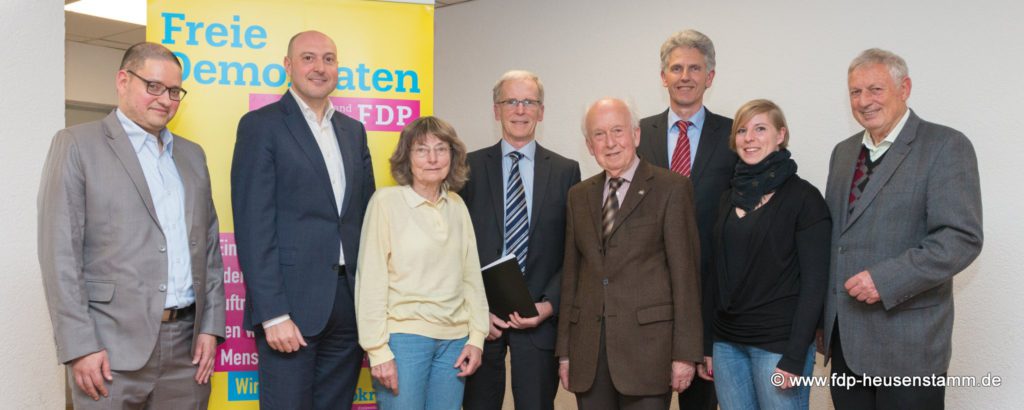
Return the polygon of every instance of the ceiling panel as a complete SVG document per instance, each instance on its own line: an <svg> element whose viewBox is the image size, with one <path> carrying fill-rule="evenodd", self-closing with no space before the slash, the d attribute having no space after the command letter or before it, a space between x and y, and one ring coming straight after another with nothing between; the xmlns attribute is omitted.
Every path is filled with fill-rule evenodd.
<svg viewBox="0 0 1024 410"><path fill-rule="evenodd" d="M86 41L85 43L93 45L124 50L126 50L133 44L112 41L101 39L97 39Z"/></svg>
<svg viewBox="0 0 1024 410"><path fill-rule="evenodd" d="M146 30L144 26L137 26L138 28L122 33L104 37L105 40L113 41L130 44L134 44L145 41Z"/></svg>
<svg viewBox="0 0 1024 410"><path fill-rule="evenodd" d="M65 23L66 33L80 36L92 39L103 38L109 36L123 33L137 29L142 26L133 24L70 12L65 12Z"/></svg>

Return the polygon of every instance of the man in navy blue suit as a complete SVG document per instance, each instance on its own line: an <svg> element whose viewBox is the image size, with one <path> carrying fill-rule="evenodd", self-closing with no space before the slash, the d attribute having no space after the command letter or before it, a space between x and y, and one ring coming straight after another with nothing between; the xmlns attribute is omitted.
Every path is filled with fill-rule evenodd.
<svg viewBox="0 0 1024 410"><path fill-rule="evenodd" d="M244 115L239 122L231 174L232 198L238 255L246 284L245 327L255 331L259 355L260 409L350 409L364 351L359 348L352 295L361 228L367 203L376 188L363 124L335 111L328 97L338 84L337 48L332 40L321 32L309 31L297 34L290 40L284 66L292 85L279 101Z"/></svg>
<svg viewBox="0 0 1024 410"><path fill-rule="evenodd" d="M517 313L510 317L490 316L490 331L484 348L482 365L475 374L467 379L463 404L464 410L501 410L506 386L506 354L510 355L512 392L516 409L553 410L558 381L558 363L554 353L556 338L566 220L566 201L569 188L581 181L579 164L545 148L535 141L537 127L544 115L544 87L538 75L527 71L514 70L505 73L494 86L492 93L495 120L501 124L502 136L498 143L468 154L470 179L459 193L465 200L473 223L480 261L486 264L508 254L515 254L521 266L526 283L539 315L531 318L523 318ZM514 223L517 212L525 214L520 224ZM521 197L521 207L516 207L517 195Z"/></svg>

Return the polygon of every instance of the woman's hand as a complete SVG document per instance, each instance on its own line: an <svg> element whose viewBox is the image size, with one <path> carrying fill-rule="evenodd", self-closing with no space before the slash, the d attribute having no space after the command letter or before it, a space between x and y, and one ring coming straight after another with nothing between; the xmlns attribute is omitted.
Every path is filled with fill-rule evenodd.
<svg viewBox="0 0 1024 410"><path fill-rule="evenodd" d="M398 386L398 380L396 363L394 359L371 367L371 375L376 380L384 387L392 392L396 397L399 393Z"/></svg>
<svg viewBox="0 0 1024 410"><path fill-rule="evenodd" d="M480 367L482 358L482 350L475 346L467 344L464 347L453 367L460 369L460 372L456 375L459 377L467 377L475 373L476 370Z"/></svg>
<svg viewBox="0 0 1024 410"><path fill-rule="evenodd" d="M704 356L704 362L697 365L697 375L702 379L714 382L713 361L712 356Z"/></svg>
<svg viewBox="0 0 1024 410"><path fill-rule="evenodd" d="M776 381L781 379L781 383L776 382L775 384L777 384L779 389L784 390L788 389L793 387L793 381L797 376L796 375L780 369L776 368L772 376L772 380Z"/></svg>

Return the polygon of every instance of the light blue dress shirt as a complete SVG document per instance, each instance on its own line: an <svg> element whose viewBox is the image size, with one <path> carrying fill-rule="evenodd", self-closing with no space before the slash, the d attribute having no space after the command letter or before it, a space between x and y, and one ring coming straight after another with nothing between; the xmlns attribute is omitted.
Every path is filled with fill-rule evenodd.
<svg viewBox="0 0 1024 410"><path fill-rule="evenodd" d="M686 120L692 123L689 127L687 135L690 141L690 157L691 171L696 158L697 151L703 126L706 116L706 109L702 106L695 114ZM667 151L669 168L671 165L672 157L675 151L679 134L679 128L676 123L682 119L673 111L669 108L668 113Z"/></svg>
<svg viewBox="0 0 1024 410"><path fill-rule="evenodd" d="M165 127L160 133L160 138L163 142L164 148L162 153L155 137L126 117L121 111L117 109L117 116L136 153L145 177L166 243L167 273L167 284L160 284L160 290L166 292L165 308L184 308L194 303L195 297L191 272L191 261L184 207L185 192L183 184L173 159L173 136Z"/></svg>
<svg viewBox="0 0 1024 410"><path fill-rule="evenodd" d="M535 140L530 142L517 150L512 147L508 142L502 139L500 143L502 155L502 193L503 209L508 210L506 194L508 185L509 175L512 167L513 161L508 154L514 151L520 152L523 156L519 161L519 169L525 192L527 213L528 220L532 222L532 205L534 181L534 174L535 156L537 144ZM507 251L503 244L503 255Z"/></svg>

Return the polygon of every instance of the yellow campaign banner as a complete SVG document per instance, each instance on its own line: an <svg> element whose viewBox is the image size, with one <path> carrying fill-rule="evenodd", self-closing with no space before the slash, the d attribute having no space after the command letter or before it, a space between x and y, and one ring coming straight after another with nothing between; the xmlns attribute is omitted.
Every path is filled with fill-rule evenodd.
<svg viewBox="0 0 1024 410"><path fill-rule="evenodd" d="M146 40L164 45L176 53L183 65L183 86L188 92L169 128L176 133L202 145L206 152L214 199L220 222L226 301L226 341L218 347L210 401L210 409L258 409L258 358L252 333L242 327L245 291L235 246L230 195L230 168L238 122L242 115L278 100L290 85L282 62L291 36L304 30L318 30L333 38L338 48L339 84L330 98L336 110L365 124L378 186L394 185L387 163L403 126L416 118L433 113L433 44L434 4L355 0L148 0ZM371 379L365 364L355 392L353 409L375 409Z"/></svg>

